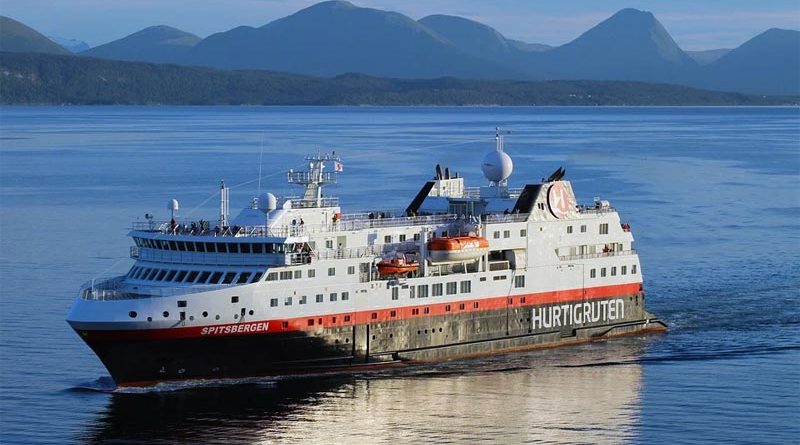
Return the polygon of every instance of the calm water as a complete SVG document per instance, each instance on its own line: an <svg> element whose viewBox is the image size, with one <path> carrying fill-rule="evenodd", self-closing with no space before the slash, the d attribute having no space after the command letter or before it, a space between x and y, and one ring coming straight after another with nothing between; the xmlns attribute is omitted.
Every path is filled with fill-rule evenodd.
<svg viewBox="0 0 800 445"><path fill-rule="evenodd" d="M5 443L451 443L708 443L797 443L800 432L800 116L798 109L542 108L121 108L0 108L0 442ZM125 227L148 212L164 217L166 200L175 197L182 203L182 214L215 219L215 192L220 179L233 186L231 208L244 206L257 188L259 147L264 151L263 190L282 194L291 191L282 183L286 169L303 164L299 156L317 148L338 150L346 168L336 189L348 210L404 207L440 161L478 185L480 158L493 147L494 126L513 129L505 144L515 163L513 186L536 181L563 164L583 203L597 196L610 199L633 229L642 259L650 310L669 322L670 334L371 374L246 381L235 385L165 386L149 391L101 392L109 386L106 370L63 321L79 284L93 277L125 271L130 265Z"/></svg>

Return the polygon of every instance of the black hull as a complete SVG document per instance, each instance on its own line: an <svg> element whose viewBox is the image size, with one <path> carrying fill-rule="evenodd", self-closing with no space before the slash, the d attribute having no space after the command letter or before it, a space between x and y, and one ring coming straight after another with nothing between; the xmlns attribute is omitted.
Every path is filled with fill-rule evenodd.
<svg viewBox="0 0 800 445"><path fill-rule="evenodd" d="M213 337L147 340L93 340L92 334L83 337L103 362L118 385L147 385L166 380L231 378L356 370L378 366L388 366L407 361L432 361L582 343L615 336L666 331L666 326L646 312L636 296L615 297L625 302L625 316L611 322L603 321L584 323L544 326L535 320L536 310L543 311L551 306L493 310L474 313L409 319L378 323L315 330Z"/></svg>

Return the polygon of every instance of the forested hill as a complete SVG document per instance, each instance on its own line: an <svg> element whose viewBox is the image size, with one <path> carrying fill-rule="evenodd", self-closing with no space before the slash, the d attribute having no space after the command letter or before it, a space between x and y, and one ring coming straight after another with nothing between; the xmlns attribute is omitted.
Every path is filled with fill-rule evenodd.
<svg viewBox="0 0 800 445"><path fill-rule="evenodd" d="M323 78L256 70L224 71L207 68L105 60L83 57L25 53L0 53L0 104L132 104L214 105L506 105L798 105L798 97L777 97L715 92L673 85L618 81L522 81L466 80L451 78L423 80L387 79L354 74Z"/></svg>

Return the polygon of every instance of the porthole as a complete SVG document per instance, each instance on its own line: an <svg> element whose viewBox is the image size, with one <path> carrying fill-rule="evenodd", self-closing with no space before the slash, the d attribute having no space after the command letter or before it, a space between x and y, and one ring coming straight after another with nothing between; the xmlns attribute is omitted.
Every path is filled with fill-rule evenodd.
<svg viewBox="0 0 800 445"><path fill-rule="evenodd" d="M426 330L425 328L424 333L427 334L428 332L427 328Z"/></svg>
<svg viewBox="0 0 800 445"><path fill-rule="evenodd" d="M189 319L191 321L195 320L194 319L194 316L190 316Z"/></svg>
<svg viewBox="0 0 800 445"><path fill-rule="evenodd" d="M215 318L217 320L221 319L220 318L220 315L216 315Z"/></svg>
<svg viewBox="0 0 800 445"><path fill-rule="evenodd" d="M152 317L147 317L147 321L150 322L152 322Z"/></svg>
<svg viewBox="0 0 800 445"><path fill-rule="evenodd" d="M440 333L444 331L443 330L442 328L439 328L439 331Z"/></svg>
<svg viewBox="0 0 800 445"><path fill-rule="evenodd" d="M393 338L393 334L390 333L389 336L389 338Z"/></svg>
<svg viewBox="0 0 800 445"><path fill-rule="evenodd" d="M137 312L135 311L130 311L129 313L129 317L132 318L136 318L137 316Z"/></svg>
<svg viewBox="0 0 800 445"><path fill-rule="evenodd" d="M250 314L251 316L254 315L254 310L250 310L249 312L249 316Z"/></svg>
<svg viewBox="0 0 800 445"><path fill-rule="evenodd" d="M202 315L204 318L208 316L208 314L205 310L202 314Z"/></svg>
<svg viewBox="0 0 800 445"><path fill-rule="evenodd" d="M349 338L346 338L345 341L345 343L349 343Z"/></svg>
<svg viewBox="0 0 800 445"><path fill-rule="evenodd" d="M164 318L168 318L169 317L169 313L168 311L164 311L162 314Z"/></svg>
<svg viewBox="0 0 800 445"><path fill-rule="evenodd" d="M375 340L376 338L376 336L374 335L372 335L372 340Z"/></svg>
<svg viewBox="0 0 800 445"><path fill-rule="evenodd" d="M239 317L238 313L237 315L236 313L234 316L234 319L238 319Z"/></svg>

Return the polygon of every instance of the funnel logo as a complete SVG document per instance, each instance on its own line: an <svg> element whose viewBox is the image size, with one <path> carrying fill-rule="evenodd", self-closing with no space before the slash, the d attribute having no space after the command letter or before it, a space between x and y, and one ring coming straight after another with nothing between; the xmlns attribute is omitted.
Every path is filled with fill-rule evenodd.
<svg viewBox="0 0 800 445"><path fill-rule="evenodd" d="M568 215L570 207L569 195L563 184L558 182L552 185L548 191L548 205L551 213L557 218L562 218Z"/></svg>

